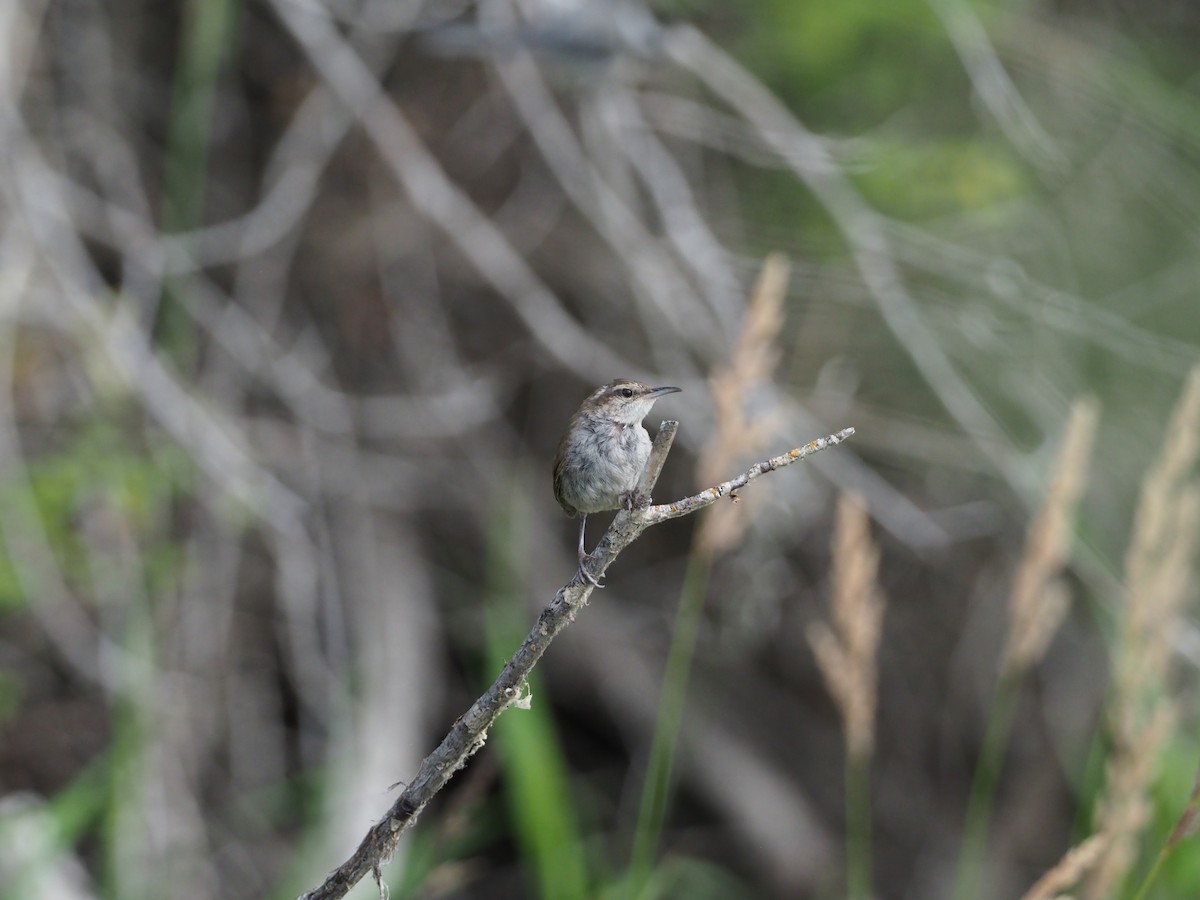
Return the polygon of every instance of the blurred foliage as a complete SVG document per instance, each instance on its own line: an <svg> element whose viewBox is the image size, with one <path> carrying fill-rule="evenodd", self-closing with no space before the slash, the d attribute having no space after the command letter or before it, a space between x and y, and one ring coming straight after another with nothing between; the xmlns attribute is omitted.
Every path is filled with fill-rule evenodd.
<svg viewBox="0 0 1200 900"><path fill-rule="evenodd" d="M44 835L39 854L28 859L22 869L0 884L0 900L25 900L36 890L34 886L42 883L46 872L70 857L72 850L92 832L104 814L114 808L113 799L109 794L106 782L109 759L101 758L90 764L51 798L45 806L12 810L0 815L0 841L16 843L18 831L33 828Z"/></svg>
<svg viewBox="0 0 1200 900"><path fill-rule="evenodd" d="M0 773L44 792L49 845L0 894L15 897L76 849L105 897L152 896L160 880L230 897L283 895L334 863L346 835L321 801L358 738L400 755L429 748L529 627L528 598L565 570L570 534L548 496L479 500L513 472L542 471L561 423L596 372L546 351L545 322L488 282L455 241L478 223L435 229L361 123L341 130L338 90L317 97L324 75L271 4L192 0L166 13L145 1L29 3L38 42L18 106L54 177L8 172L40 198L3 236L28 228L30 245L75 223L75 254L45 249L37 265L55 273L21 294L23 244L0 254L24 315L50 320L70 350L120 338L103 331L109 306L131 309L167 373L246 446L249 475L212 465L204 428L171 432L142 403L160 385L135 352L119 394L69 352L19 374L12 428L23 454L0 487L6 541L0 559L0 723L13 726ZM1080 610L1015 708L1014 738L994 811L996 892L1027 884L1090 826L1108 752L1102 725L1104 662L1135 494L1181 376L1200 356L1198 8L1192 3L967 0L1027 117L999 120L931 1L677 0L656 5L665 21L692 21L781 98L876 218L910 305L890 309L867 285L851 238L805 180L770 156L736 111L712 106L729 153L660 130L680 181L640 184L636 153L607 155L600 75L546 76L551 108L644 223L626 243L598 240L606 218L582 216L529 135L493 59L436 57L406 30L419 7L438 25L445 7L346 1L323 4L431 153L563 304L552 311L601 348L688 384L687 441L701 442L710 426L702 390L738 309L700 300L708 263L667 247L672 215L692 200L727 253L736 288L767 250L795 259L777 394L790 404L789 436L827 420L858 426L853 458L753 495L759 531L711 573L695 663L707 713L757 754L747 760L809 800L821 829L839 831L839 740L801 636L827 575L825 502L834 488L865 489L883 542L885 587L897 604L882 647L876 862L882 897L935 897L952 865L967 782L985 732L999 602L1066 406L1078 394L1101 398L1105 430L1068 580ZM628 703L597 692L585 709L544 675L532 685L534 707L502 719L480 781L426 813L390 883L395 897L622 896L624 836L612 785L572 769L569 739L579 720L619 719ZM764 897L782 890L703 775L687 772L686 809L662 808L669 839L646 848L650 897ZM682 525L626 570L608 605L628 641L660 675L689 532ZM1175 735L1158 779L1142 868L1170 830L1195 777L1195 724ZM78 619L95 629L94 667L52 640L51 575L80 597ZM651 730L633 715L615 723L606 772L636 772ZM1185 847L1168 859L1152 897L1200 896L1200 855ZM712 101L689 75L649 65L629 91ZM420 675L379 675L410 631L429 649ZM636 267L653 251L687 274L664 300ZM260 510L232 500L225 479L272 477ZM21 535L44 534L54 572L23 558ZM195 829L149 841L166 808ZM91 320L60 299L70 288L105 312ZM945 399L958 386L979 404L971 422ZM945 357L949 389L922 368L932 348ZM177 608L189 570L206 607ZM400 575L371 580L372 564L397 555ZM377 625L379 596L411 618ZM714 339L690 343L688 325L719 322ZM667 474L690 486L685 446ZM432 709L398 710L387 700L417 695ZM75 285L54 267L87 260ZM0 213L24 201L15 182ZM400 549L382 521L402 522ZM539 294L516 278L519 301Z"/></svg>
<svg viewBox="0 0 1200 900"><path fill-rule="evenodd" d="M1146 837L1143 859L1152 860L1174 829L1200 774L1200 757L1197 753L1197 736L1193 733L1187 733L1168 746L1158 779L1153 788L1154 819ZM1190 896L1200 889L1200 855L1196 851L1197 834L1185 838L1170 853L1155 887L1147 896L1166 899Z"/></svg>
<svg viewBox="0 0 1200 900"><path fill-rule="evenodd" d="M922 0L900 0L888 3L854 0L836 4L782 0L757 0L744 4L743 32L736 49L740 59L782 98L813 128L818 131L855 132L875 127L882 120L916 102L919 110L936 110L939 117L957 106L954 96L962 97L967 86L962 71L927 3ZM937 106L925 102L936 95L943 101Z"/></svg>
<svg viewBox="0 0 1200 900"><path fill-rule="evenodd" d="M954 139L930 140L926 138L907 141L884 138L872 145L870 158L861 161L862 174L855 181L879 211L906 221L917 222L955 213L977 213L979 226L1002 227L1008 224L1003 204L1027 195L1030 189L1030 173L1008 146L995 141ZM856 161L850 161L851 168L857 168Z"/></svg>
<svg viewBox="0 0 1200 900"><path fill-rule="evenodd" d="M177 502L191 490L195 473L193 461L183 448L159 438L150 445L139 436L133 419L134 409L117 405L108 412L79 422L55 436L52 448L30 458L25 468L27 483L11 480L0 483L0 502L6 505L14 521L25 521L29 529L42 530L64 577L81 589L119 584L120 574L105 568L118 560L94 552L82 530L90 523L103 530L106 515L129 530L128 538L140 548L145 591L154 596L177 585L184 549L171 534L170 525ZM38 572L4 555L0 557L0 608L18 609L49 587L36 582Z"/></svg>
<svg viewBox="0 0 1200 900"><path fill-rule="evenodd" d="M490 736L497 748L515 840L523 857L533 896L566 900L584 900L593 895L584 842L577 819L577 805L572 796L570 768L556 731L547 693L540 678L531 678L516 710L499 721ZM527 507L515 489L506 497L500 492L489 530L488 589L484 612L488 653L480 682L480 692L486 688L527 634L528 625L521 598L526 594L528 578L519 561L526 559L526 530L520 523L528 517Z"/></svg>

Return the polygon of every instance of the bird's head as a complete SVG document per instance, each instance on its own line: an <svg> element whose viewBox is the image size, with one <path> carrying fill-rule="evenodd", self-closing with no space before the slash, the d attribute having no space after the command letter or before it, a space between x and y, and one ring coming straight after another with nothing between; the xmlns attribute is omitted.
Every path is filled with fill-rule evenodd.
<svg viewBox="0 0 1200 900"><path fill-rule="evenodd" d="M675 386L654 387L640 382L623 379L617 379L593 392L583 404L585 412L623 424L638 424L649 412L655 401L661 396L682 390Z"/></svg>

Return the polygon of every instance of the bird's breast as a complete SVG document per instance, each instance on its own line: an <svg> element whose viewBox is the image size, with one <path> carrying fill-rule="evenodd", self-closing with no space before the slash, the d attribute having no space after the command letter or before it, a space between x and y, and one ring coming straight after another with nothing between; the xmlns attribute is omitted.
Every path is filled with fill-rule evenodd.
<svg viewBox="0 0 1200 900"><path fill-rule="evenodd" d="M579 422L567 439L556 487L560 498L579 511L588 513L619 508L623 495L636 488L650 450L649 436L642 426L600 419Z"/></svg>

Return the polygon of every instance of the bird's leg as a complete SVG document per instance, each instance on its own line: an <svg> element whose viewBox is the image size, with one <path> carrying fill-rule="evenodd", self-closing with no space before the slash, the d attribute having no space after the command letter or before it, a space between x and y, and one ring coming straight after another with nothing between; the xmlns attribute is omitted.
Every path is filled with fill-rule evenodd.
<svg viewBox="0 0 1200 900"><path fill-rule="evenodd" d="M594 577L587 569L585 564L593 558L585 552L585 533L587 513L580 513L580 523L578 544L579 576L597 588L603 588L596 577Z"/></svg>

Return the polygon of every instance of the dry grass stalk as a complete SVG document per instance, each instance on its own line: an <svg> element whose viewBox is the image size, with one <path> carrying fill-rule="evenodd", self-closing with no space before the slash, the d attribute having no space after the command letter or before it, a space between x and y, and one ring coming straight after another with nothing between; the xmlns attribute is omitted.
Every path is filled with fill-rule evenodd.
<svg viewBox="0 0 1200 900"><path fill-rule="evenodd" d="M1048 871L1028 890L1021 900L1057 900L1062 896L1061 891L1075 884L1095 866L1105 848L1106 842L1104 835L1097 834L1088 838L1068 851L1058 863Z"/></svg>
<svg viewBox="0 0 1200 900"><path fill-rule="evenodd" d="M833 559L833 629L821 622L809 626L808 636L826 684L842 715L847 751L852 758L861 759L869 757L873 748L877 672L876 657L885 605L877 580L879 554L870 534L869 518L860 500L852 496L843 496L839 502Z"/></svg>
<svg viewBox="0 0 1200 900"><path fill-rule="evenodd" d="M1192 371L1167 431L1162 454L1145 478L1126 561L1127 598L1114 656L1114 671L1109 703L1113 747L1107 767L1105 788L1097 808L1096 831L1109 837L1110 847L1088 882L1086 896L1095 900L1111 896L1126 876L1136 858L1138 838L1150 815L1149 787L1154 775L1154 764L1173 727L1177 710L1167 691L1172 652L1170 639L1190 590L1197 537L1200 532L1200 492L1191 477L1200 447L1200 366Z"/></svg>
<svg viewBox="0 0 1200 900"><path fill-rule="evenodd" d="M1194 779L1193 786L1188 803L1176 823L1166 842L1165 849L1169 850L1184 840L1195 835L1200 829L1200 771L1198 771Z"/></svg>
<svg viewBox="0 0 1200 900"><path fill-rule="evenodd" d="M776 340L784 320L783 303L790 274L790 264L781 254L770 254L766 258L750 299L745 318L728 368L717 373L709 380L716 414L713 437L701 455L697 465L697 473L701 484L717 483L729 466L760 449L775 426L770 416L751 417L748 410L754 391L770 380L779 356ZM697 549L711 556L730 547L740 539L745 526L745 512L733 502L715 507L703 518L697 538Z"/></svg>
<svg viewBox="0 0 1200 900"><path fill-rule="evenodd" d="M1007 673L1022 672L1040 659L1066 613L1068 604L1067 593L1056 580L1070 553L1073 517L1087 480L1087 474L1098 417L1098 406L1091 399L1080 399L1073 404L1053 475L1044 502L1028 533L1022 562L1015 579L1010 599L1010 630L1001 668Z"/></svg>

